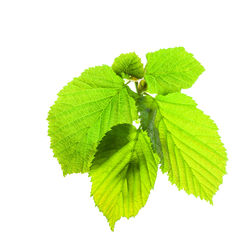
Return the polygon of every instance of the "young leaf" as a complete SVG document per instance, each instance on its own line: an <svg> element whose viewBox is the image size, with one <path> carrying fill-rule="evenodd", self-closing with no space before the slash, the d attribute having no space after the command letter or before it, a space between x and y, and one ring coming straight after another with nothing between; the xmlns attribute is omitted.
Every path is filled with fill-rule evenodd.
<svg viewBox="0 0 250 250"><path fill-rule="evenodd" d="M116 73L121 76L125 78L127 78L130 76L134 77L138 79L142 78L144 75L144 70L142 62L141 64L141 59L133 52L134 53L121 54L119 57L115 58L112 68L114 71Z"/></svg>
<svg viewBox="0 0 250 250"><path fill-rule="evenodd" d="M163 49L146 55L147 59L147 64L145 68L145 79L148 85L148 92L153 93L165 95L165 94L173 92L178 92L182 89L190 88L204 70L203 66L195 59L191 53L186 52L183 47L177 47L175 48Z"/></svg>
<svg viewBox="0 0 250 250"><path fill-rule="evenodd" d="M222 181L222 177L226 173L225 168L227 158L225 149L217 132L218 128L212 120L200 110L196 108L197 104L192 99L192 98L180 93L174 93L166 96L157 96L155 100L158 106L155 125L159 132L159 138L161 146L163 161L161 168L163 172L168 172L170 182L176 184L179 189L183 189L189 194L193 194L212 203L212 198Z"/></svg>
<svg viewBox="0 0 250 250"><path fill-rule="evenodd" d="M149 139L146 134L141 129L137 130L134 126L127 124L123 124L113 127L105 136L100 143L91 168L89 174L91 176L92 186L91 194L92 194L96 204L106 217L108 219L111 229L114 230L115 223L122 217L129 217L137 215L138 211L144 206L148 198L150 191L154 185L157 173L158 157L153 153Z"/></svg>
<svg viewBox="0 0 250 250"><path fill-rule="evenodd" d="M137 118L137 114L134 99L130 96L131 90L125 85L123 80L113 72L110 67L104 65L85 70L80 77L76 78L59 92L57 101L51 108L48 118L49 122L49 134L51 138L51 147L62 168L64 175L73 173L86 172L89 168L99 142L106 132L110 130L112 126L122 123L131 123Z"/></svg>
<svg viewBox="0 0 250 250"><path fill-rule="evenodd" d="M161 159L163 158L162 153L161 147L161 143L159 137L159 132L157 126L159 123L159 116L157 116L157 104L154 99L151 96L147 95L145 96L141 96L137 98L136 103L138 111L140 114L140 119L141 125L143 130L146 131L151 140L153 149L156 153L157 152Z"/></svg>

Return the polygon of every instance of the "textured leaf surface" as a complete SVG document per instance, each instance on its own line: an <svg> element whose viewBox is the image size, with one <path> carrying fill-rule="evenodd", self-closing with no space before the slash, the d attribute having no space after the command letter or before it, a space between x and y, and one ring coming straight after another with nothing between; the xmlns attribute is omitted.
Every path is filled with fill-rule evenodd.
<svg viewBox="0 0 250 250"><path fill-rule="evenodd" d="M189 194L193 194L212 203L212 198L219 186L222 182L222 178L225 173L225 167L227 158L225 150L217 131L218 129L214 122L200 110L196 108L197 104L192 99L192 98L180 93L174 93L166 96L156 96L156 102L158 107L155 121L155 125L159 132L159 138L161 146L163 161L161 168L163 172L168 172L170 182L176 184L179 189L183 189Z"/></svg>
<svg viewBox="0 0 250 250"><path fill-rule="evenodd" d="M144 70L143 65L141 62L141 60L134 52L132 53L122 54L114 60L114 62L112 66L112 69L119 75L125 78L127 78L127 76L131 76L134 77L138 79L142 78L144 74Z"/></svg>
<svg viewBox="0 0 250 250"><path fill-rule="evenodd" d="M72 173L87 172L91 162L95 153L98 143L106 132L110 130L112 126L122 123L131 123L137 116L134 99L130 95L131 90L126 86L121 78L114 73L110 67L104 65L88 69L82 73L80 77L76 78L59 92L57 101L51 108L48 118L49 122L49 134L51 138L51 147L62 168L64 175Z"/></svg>
<svg viewBox="0 0 250 250"><path fill-rule="evenodd" d="M137 108L140 115L140 122L143 130L146 131L151 140L153 149L156 153L157 152L161 159L162 159L162 154L161 145L159 137L159 132L157 127L159 116L157 116L157 104L154 99L154 98L148 95L146 96L140 96L136 101Z"/></svg>
<svg viewBox="0 0 250 250"><path fill-rule="evenodd" d="M145 70L145 79L148 85L148 92L160 94L164 95L168 93L174 92L178 92L182 89L188 88L192 86L199 76L204 70L203 66L195 59L191 53L186 52L183 47L175 47L177 48L162 49L158 51L151 53L147 53L147 64Z"/></svg>
<svg viewBox="0 0 250 250"><path fill-rule="evenodd" d="M153 153L149 139L146 133L141 130L136 130L136 128L128 124L114 126L104 137L98 147L98 150L95 156L94 161L89 173L91 177L92 184L92 188L91 192L96 204L106 217L108 219L111 229L114 230L115 222L122 217L126 217L128 218L137 214L140 208L144 206L148 198L150 191L154 185L157 173L158 157Z"/></svg>

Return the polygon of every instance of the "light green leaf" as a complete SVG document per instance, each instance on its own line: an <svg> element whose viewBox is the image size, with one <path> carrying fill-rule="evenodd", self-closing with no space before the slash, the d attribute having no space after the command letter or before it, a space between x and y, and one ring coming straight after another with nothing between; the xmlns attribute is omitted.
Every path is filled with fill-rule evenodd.
<svg viewBox="0 0 250 250"><path fill-rule="evenodd" d="M189 194L193 194L212 203L212 198L222 181L222 177L226 173L225 168L227 158L225 149L217 132L218 128L212 120L200 110L196 108L197 104L192 99L192 98L180 93L175 93L164 96L157 96L155 100L158 107L154 125L159 133L159 138L161 146L161 155L163 159L161 168L163 172L168 172L170 182L177 185L178 189L183 189Z"/></svg>
<svg viewBox="0 0 250 250"><path fill-rule="evenodd" d="M157 173L158 157L153 153L149 139L146 133L141 130L136 130L136 128L128 124L122 124L114 127L108 132L99 145L91 168L89 173L91 177L92 185L91 193L93 196L95 202L99 209L107 217L111 229L114 230L115 223L122 217L129 217L137 215L138 211L144 206L148 198L150 191L154 185Z"/></svg>
<svg viewBox="0 0 250 250"><path fill-rule="evenodd" d="M140 96L136 101L137 109L140 115L140 122L143 130L146 131L151 140L154 152L157 152L161 159L163 158L162 154L161 145L159 137L159 132L157 128L159 116L157 116L157 104L154 99L154 98L148 95L144 96Z"/></svg>
<svg viewBox="0 0 250 250"><path fill-rule="evenodd" d="M116 73L121 76L125 78L127 78L130 76L134 77L138 79L142 78L144 74L144 70L143 65L141 62L141 59L133 52L134 53L121 54L119 57L115 58L112 68L114 71Z"/></svg>
<svg viewBox="0 0 250 250"><path fill-rule="evenodd" d="M168 93L174 92L178 92L182 89L190 88L205 69L203 67L193 56L191 53L186 52L183 47L177 47L175 48L163 49L146 55L147 59L147 64L145 68L145 79L148 85L148 92L160 94L164 95Z"/></svg>
<svg viewBox="0 0 250 250"><path fill-rule="evenodd" d="M51 138L51 147L62 168L64 175L74 173L83 173L89 170L90 164L96 151L96 147L106 132L110 130L112 126L122 123L131 123L137 118L137 114L134 99L130 96L132 91L125 85L123 79L116 75L109 66L104 65L88 69L82 73L80 77L76 78L59 92L57 101L51 108L48 118L49 122L49 135Z"/></svg>

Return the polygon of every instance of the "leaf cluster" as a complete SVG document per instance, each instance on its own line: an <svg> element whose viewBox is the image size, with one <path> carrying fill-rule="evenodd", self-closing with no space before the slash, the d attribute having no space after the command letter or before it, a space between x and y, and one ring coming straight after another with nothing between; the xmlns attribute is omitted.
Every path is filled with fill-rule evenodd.
<svg viewBox="0 0 250 250"><path fill-rule="evenodd" d="M64 175L75 173L88 173L91 178L92 186L91 194L100 211L106 216L113 231L117 220L123 217L129 218L136 215L145 204L154 185L156 179L158 167L169 176L169 181L188 193L212 203L212 198L217 191L223 177L227 158L225 149L218 134L218 129L214 122L198 108L194 100L180 91L183 89L190 88L205 69L195 58L182 47L163 49L147 54L147 62L145 69L140 58L134 53L122 54L114 60L112 67L105 65L87 69L79 77L74 79L59 92L57 100L50 110L48 116L51 147L62 168ZM129 86L131 82L135 82L136 92L132 91ZM139 119L140 125L138 129L132 123ZM151 94L157 94L154 98Z"/></svg>

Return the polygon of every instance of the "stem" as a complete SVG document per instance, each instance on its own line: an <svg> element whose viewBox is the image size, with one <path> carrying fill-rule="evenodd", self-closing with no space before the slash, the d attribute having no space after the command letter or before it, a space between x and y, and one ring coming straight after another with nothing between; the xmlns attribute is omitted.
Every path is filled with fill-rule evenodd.
<svg viewBox="0 0 250 250"><path fill-rule="evenodd" d="M127 85L132 81L129 81L124 84Z"/></svg>
<svg viewBox="0 0 250 250"><path fill-rule="evenodd" d="M138 90L138 82L136 80L135 84L136 90L138 94L140 94Z"/></svg>

